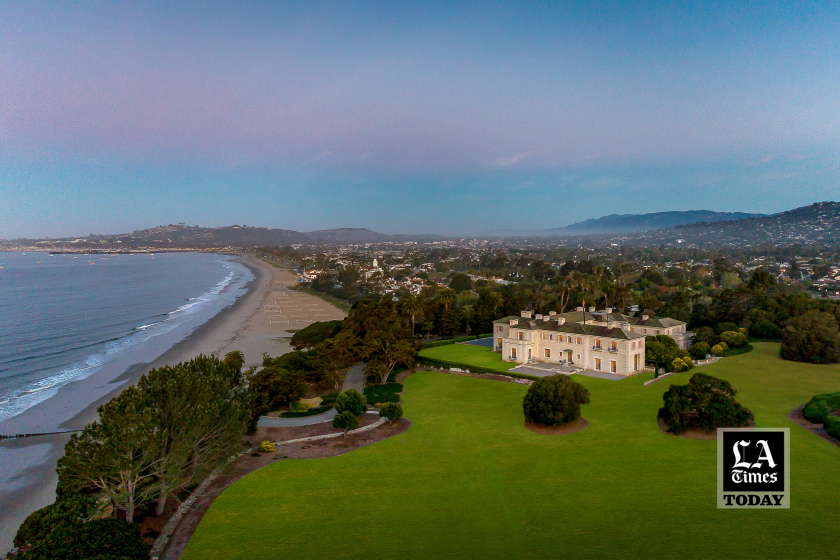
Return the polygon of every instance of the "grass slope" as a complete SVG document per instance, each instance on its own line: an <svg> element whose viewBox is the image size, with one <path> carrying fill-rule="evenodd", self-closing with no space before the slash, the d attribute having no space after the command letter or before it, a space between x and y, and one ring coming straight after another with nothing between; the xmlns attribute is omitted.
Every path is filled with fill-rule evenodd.
<svg viewBox="0 0 840 560"><path fill-rule="evenodd" d="M590 426L579 433L563 436L539 436L525 429L521 404L526 386L424 371L406 378L403 399L406 416L415 423L407 433L332 459L276 462L236 482L215 501L186 548L184 559L285 558L560 558L792 558L810 555L827 558L836 547L840 497L840 450L785 419L789 411L819 393L840 390L840 366L817 366L780 361L777 344L755 343L755 351L694 370L729 379L740 392L737 398L755 412L758 426L791 427L791 509L776 511L716 509L716 442L672 437L657 429L656 414L669 383L684 384L692 373L681 373L645 388L642 384L650 375L613 381L577 376L592 392L592 404L582 407Z"/></svg>
<svg viewBox="0 0 840 560"><path fill-rule="evenodd" d="M489 348L472 345L458 344L451 344L443 346L422 349L418 354L421 357L448 361L462 364L467 368L471 365L489 368L503 373L521 364L503 362L501 352L494 352Z"/></svg>

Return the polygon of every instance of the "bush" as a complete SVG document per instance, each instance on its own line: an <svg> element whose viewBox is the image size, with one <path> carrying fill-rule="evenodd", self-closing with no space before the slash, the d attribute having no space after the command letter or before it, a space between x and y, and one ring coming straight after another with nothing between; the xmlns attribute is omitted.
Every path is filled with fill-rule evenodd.
<svg viewBox="0 0 840 560"><path fill-rule="evenodd" d="M353 430L357 428L359 423L357 416L347 411L338 414L334 417L332 423L333 427L343 430L345 437L349 430Z"/></svg>
<svg viewBox="0 0 840 560"><path fill-rule="evenodd" d="M737 393L727 381L700 373L695 373L687 385L672 385L663 395L664 407L660 409L659 415L669 427L671 433L680 434L689 429L696 428L709 432L721 427L744 427L755 418L752 412L735 401L733 397Z"/></svg>
<svg viewBox="0 0 840 560"><path fill-rule="evenodd" d="M671 364L670 371L675 372L681 372L688 371L685 362L680 358L675 358Z"/></svg>
<svg viewBox="0 0 840 560"><path fill-rule="evenodd" d="M333 392L325 395L321 395L321 406L328 404L334 404L339 394L338 392Z"/></svg>
<svg viewBox="0 0 840 560"><path fill-rule="evenodd" d="M840 392L835 393L827 393L814 396L804 407L802 413L803 417L809 421L815 423L823 423L828 416L834 411L840 409Z"/></svg>
<svg viewBox="0 0 840 560"><path fill-rule="evenodd" d="M704 359L706 355L710 352L710 346L707 342L701 341L702 342L697 342L691 345L689 352L691 357L696 360Z"/></svg>
<svg viewBox="0 0 840 560"><path fill-rule="evenodd" d="M402 408L399 404L393 403L386 403L381 406L379 412L379 416L383 417L388 419L390 424L391 424L403 417L403 412Z"/></svg>
<svg viewBox="0 0 840 560"><path fill-rule="evenodd" d="M271 442L267 440L261 442L257 450L261 453L269 453L275 451L275 445Z"/></svg>
<svg viewBox="0 0 840 560"><path fill-rule="evenodd" d="M728 344L726 342L722 341L717 344L723 349L724 353L730 349Z"/></svg>
<svg viewBox="0 0 840 560"><path fill-rule="evenodd" d="M380 403L395 403L400 401L399 393L403 392L403 385L398 383L387 383L383 385L377 385L370 387L364 389L364 394L367 402Z"/></svg>
<svg viewBox="0 0 840 560"><path fill-rule="evenodd" d="M712 346L710 350L710 353L714 355L719 357L723 355L724 354L724 350L722 346L719 344L715 344L717 345Z"/></svg>
<svg viewBox="0 0 840 560"><path fill-rule="evenodd" d="M682 360L685 366L687 371L691 370L694 366L694 364L690 357L683 357Z"/></svg>
<svg viewBox="0 0 840 560"><path fill-rule="evenodd" d="M363 414L366 410L367 406L367 402L365 397L355 389L350 389L341 393L340 393L336 399L335 406L336 411L340 415L345 412L347 412L355 416Z"/></svg>
<svg viewBox="0 0 840 560"><path fill-rule="evenodd" d="M422 348L432 348L434 347L452 344L459 342L463 342L470 341L477 339L478 337L470 335L471 336L467 336L458 338L442 340L427 343L422 346Z"/></svg>
<svg viewBox="0 0 840 560"><path fill-rule="evenodd" d="M840 440L840 417L836 416L828 416L824 423L824 427L828 435L836 439Z"/></svg>
<svg viewBox="0 0 840 560"><path fill-rule="evenodd" d="M534 423L552 426L572 422L580 417L580 405L590 403L590 394L587 388L564 375L555 375L542 378L534 382L528 390L524 399L523 406L526 421Z"/></svg>
<svg viewBox="0 0 840 560"><path fill-rule="evenodd" d="M739 328L738 325L732 322L722 322L715 326L715 331L718 335L722 335L722 333L729 331L733 331L737 332Z"/></svg>
<svg viewBox="0 0 840 560"><path fill-rule="evenodd" d="M737 331L727 331L720 334L720 338L721 342L727 344L731 348L739 348L747 344L748 340L746 336L742 333Z"/></svg>
<svg viewBox="0 0 840 560"><path fill-rule="evenodd" d="M780 354L783 359L822 364L834 363L840 361L840 332L837 321L832 314L818 311L810 311L788 321L782 333Z"/></svg>
<svg viewBox="0 0 840 560"><path fill-rule="evenodd" d="M773 340L777 340L781 338L782 334L782 329L773 323L763 321L752 324L750 327L750 336L760 339Z"/></svg>
<svg viewBox="0 0 840 560"><path fill-rule="evenodd" d="M313 416L329 411L334 407L331 405L324 405L322 406L309 408L309 409L301 411L287 411L280 414L281 418L296 418Z"/></svg>
<svg viewBox="0 0 840 560"><path fill-rule="evenodd" d="M333 337L340 332L343 323L342 319L341 320L329 321L315 322L304 328L298 331L292 336L291 341L292 346L298 350L305 348L311 348L323 341Z"/></svg>

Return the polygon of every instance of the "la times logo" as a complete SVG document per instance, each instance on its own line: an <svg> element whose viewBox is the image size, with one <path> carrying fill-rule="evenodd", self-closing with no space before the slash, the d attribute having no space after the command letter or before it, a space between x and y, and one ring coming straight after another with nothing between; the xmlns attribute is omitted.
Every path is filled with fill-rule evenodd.
<svg viewBox="0 0 840 560"><path fill-rule="evenodd" d="M718 430L718 508L789 508L789 429L743 429L724 428Z"/></svg>

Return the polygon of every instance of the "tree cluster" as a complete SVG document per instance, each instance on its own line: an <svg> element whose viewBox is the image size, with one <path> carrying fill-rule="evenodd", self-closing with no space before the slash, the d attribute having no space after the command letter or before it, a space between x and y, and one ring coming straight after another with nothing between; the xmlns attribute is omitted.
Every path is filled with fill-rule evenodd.
<svg viewBox="0 0 840 560"><path fill-rule="evenodd" d="M737 392L728 381L697 372L692 376L687 385L672 385L663 395L664 405L658 413L673 434L681 434L690 429L698 429L709 432L721 427L744 427L754 420L753 413L733 399Z"/></svg>
<svg viewBox="0 0 840 560"><path fill-rule="evenodd" d="M554 375L536 380L529 388L523 402L523 409L526 421L533 423L552 426L568 423L577 419L581 416L580 405L590 403L590 394L587 388L581 384L571 380L570 376L562 375Z"/></svg>

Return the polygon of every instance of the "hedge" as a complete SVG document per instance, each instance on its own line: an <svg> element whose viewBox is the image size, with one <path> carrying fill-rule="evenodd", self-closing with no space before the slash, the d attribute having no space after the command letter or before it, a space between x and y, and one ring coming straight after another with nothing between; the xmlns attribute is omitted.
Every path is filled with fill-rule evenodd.
<svg viewBox="0 0 840 560"><path fill-rule="evenodd" d="M483 373L499 375L503 375L515 378L534 380L540 379L540 377L512 372L505 372L485 367L454 362L443 360L428 358L418 356L417 360L420 365L436 368L448 369L451 368L458 368L463 370L467 370L472 373Z"/></svg>
<svg viewBox="0 0 840 560"><path fill-rule="evenodd" d="M827 417L834 411L840 409L840 392L835 393L829 393L816 395L804 406L802 414L805 419L813 423L821 423L825 422Z"/></svg>
<svg viewBox="0 0 840 560"><path fill-rule="evenodd" d="M329 410L334 407L330 405L326 406L314 407L309 409L305 411L289 411L281 413L281 418L295 418L306 417L315 415L320 414Z"/></svg>
<svg viewBox="0 0 840 560"><path fill-rule="evenodd" d="M441 340L428 343L423 345L422 348L429 348L451 344L459 342L471 341L477 339L478 337L470 335L471 336L462 337L453 339Z"/></svg>
<svg viewBox="0 0 840 560"><path fill-rule="evenodd" d="M829 416L825 418L824 427L828 435L836 439L840 440L840 417L836 416Z"/></svg>

